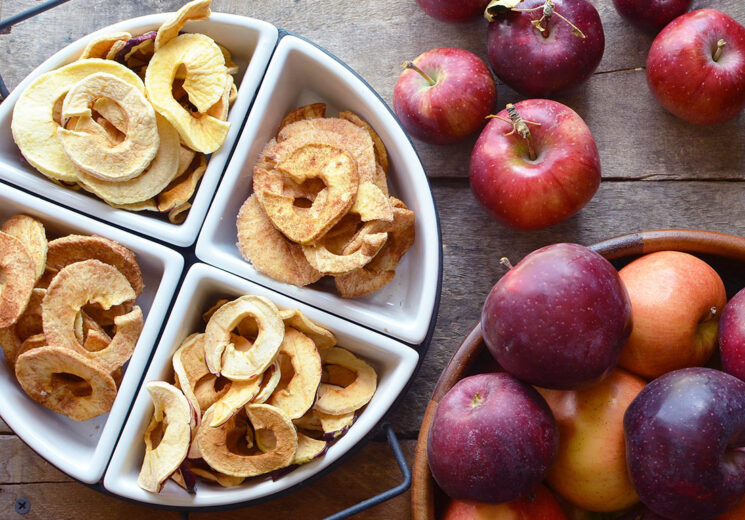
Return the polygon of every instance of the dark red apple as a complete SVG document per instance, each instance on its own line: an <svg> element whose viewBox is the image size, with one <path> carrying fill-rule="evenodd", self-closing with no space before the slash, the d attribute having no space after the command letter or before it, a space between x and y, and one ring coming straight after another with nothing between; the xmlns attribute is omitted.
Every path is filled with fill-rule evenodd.
<svg viewBox="0 0 745 520"><path fill-rule="evenodd" d="M725 13L714 9L701 9L682 15L666 26L654 40L647 59L647 79L651 91L663 107L678 117L692 123L704 125L721 123L733 118L745 108L745 28Z"/></svg>
<svg viewBox="0 0 745 520"><path fill-rule="evenodd" d="M618 13L625 19L633 25L647 32L655 34L664 28L669 22L688 11L692 3L692 0L613 0L614 5Z"/></svg>
<svg viewBox="0 0 745 520"><path fill-rule="evenodd" d="M723 370L728 373L740 379L745 381L745 288L736 294L725 306L719 321L718 342L720 349Z"/></svg>
<svg viewBox="0 0 745 520"><path fill-rule="evenodd" d="M481 129L485 122L485 117L494 111L497 100L496 84L486 64L472 52L457 48L439 48L425 52L409 63L396 82L393 95L393 108L404 128L413 136L421 140L437 144L449 144L459 141Z"/></svg>
<svg viewBox="0 0 745 520"><path fill-rule="evenodd" d="M445 22L466 22L481 17L489 0L416 0L418 4L428 15Z"/></svg>
<svg viewBox="0 0 745 520"><path fill-rule="evenodd" d="M601 20L595 7L585 0L553 0L554 15L544 16L545 0L524 0L517 7L497 15L489 26L487 44L489 61L497 77L520 94L529 97L545 97L568 90L587 80L600 63L604 52L605 39ZM543 19L540 23L533 23Z"/></svg>
<svg viewBox="0 0 745 520"><path fill-rule="evenodd" d="M645 387L627 409L624 419L627 456L630 477L643 503L654 512L665 518L692 520L710 519L736 507L745 491L745 382L718 370L696 367L670 372L656 379Z"/></svg>
<svg viewBox="0 0 745 520"><path fill-rule="evenodd" d="M494 503L508 502L531 494L544 478L557 453L558 441L557 425L546 402L535 389L504 373L488 373L468 377L456 383L440 402L435 413L428 437L428 460L433 477L446 494L455 499Z"/></svg>
<svg viewBox="0 0 745 520"><path fill-rule="evenodd" d="M544 247L528 255L499 280L489 294L482 310L482 333L489 351L506 371L525 382L547 388L564 389L579 388L601 380L612 371L631 330L632 314L628 295L615 268L604 258L588 248L575 244L562 243Z"/></svg>
<svg viewBox="0 0 745 520"><path fill-rule="evenodd" d="M510 119L508 111L504 110L488 123L477 141L471 156L470 169L470 184L475 197L490 214L504 225L523 230L537 229L553 225L574 215L595 195L601 180L601 166L596 144L591 132L581 117L565 105L547 99L533 99L519 102L509 111L528 122L522 132L512 132L513 124L504 121Z"/></svg>

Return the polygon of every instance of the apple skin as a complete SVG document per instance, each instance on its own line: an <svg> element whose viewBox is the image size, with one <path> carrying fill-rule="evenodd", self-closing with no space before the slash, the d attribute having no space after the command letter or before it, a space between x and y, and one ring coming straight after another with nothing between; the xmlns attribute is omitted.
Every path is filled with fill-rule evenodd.
<svg viewBox="0 0 745 520"><path fill-rule="evenodd" d="M560 243L544 247L529 254L498 281L490 292L482 309L482 334L490 353L505 370L521 380L544 388L567 389L586 387L603 379L613 370L621 350L632 328L631 304L617 271L606 259L588 248L575 244Z"/></svg>
<svg viewBox="0 0 745 520"><path fill-rule="evenodd" d="M557 16L553 16L548 24L549 37L545 37L532 25L532 21L541 19L541 9L528 13L510 11L501 15L489 25L487 40L488 59L497 77L517 92L527 97L546 97L566 91L586 81L600 64L604 51L605 41L603 28L600 17L595 7L585 0L554 0L556 12L564 16L577 26L586 35L584 39L572 34L572 28ZM528 9L544 5L545 0L524 0L518 8Z"/></svg>
<svg viewBox="0 0 745 520"><path fill-rule="evenodd" d="M674 19L688 11L689 10L693 0L612 0L617 11L622 17L633 25L642 30L655 35Z"/></svg>
<svg viewBox="0 0 745 520"><path fill-rule="evenodd" d="M540 485L535 489L533 498L522 498L502 504L491 504L478 502L454 500L450 502L441 520L522 520L526 519L535 520L568 520L567 516L549 490L544 485Z"/></svg>
<svg viewBox="0 0 745 520"><path fill-rule="evenodd" d="M435 413L428 437L428 457L430 469L435 480L447 495L454 499L493 503L507 502L529 496L544 478L556 455L558 440L557 426L549 407L537 391L506 373L489 373L467 377L456 383L440 402Z"/></svg>
<svg viewBox="0 0 745 520"><path fill-rule="evenodd" d="M496 84L486 64L475 54L459 48L440 48L427 51L412 61L436 82L434 87L419 73L411 69L404 70L399 77L394 88L393 99L393 108L403 127L413 136L423 141L438 144L451 144L459 141L483 128L486 116L492 113L497 103Z"/></svg>
<svg viewBox="0 0 745 520"><path fill-rule="evenodd" d="M685 520L702 520L712 518L734 508L745 493L745 417L745 382L718 370L701 367L694 367L671 372L658 378L646 386L628 408L624 418L629 474L642 502L654 512L664 517Z"/></svg>
<svg viewBox="0 0 745 520"><path fill-rule="evenodd" d="M663 107L676 116L688 122L700 125L718 124L734 118L745 106L745 28L723 12L713 9L701 9L680 16L664 28L654 40L647 59L647 79L650 90ZM713 56L719 39L724 39L726 44L718 61L714 61Z"/></svg>
<svg viewBox="0 0 745 520"><path fill-rule="evenodd" d="M521 230L539 229L561 222L579 212L596 193L601 180L601 167L597 146L590 130L581 117L570 108L560 103L544 99L531 99L516 103L515 107L522 118L541 125L528 125L536 154L536 161L529 158L527 142L517 133L506 136L512 129L511 124L496 118L491 119L476 142L470 161L470 186L477 200L494 218L504 225ZM497 115L510 119L504 109Z"/></svg>
<svg viewBox="0 0 745 520"><path fill-rule="evenodd" d="M715 348L719 318L726 303L726 292L723 282L715 270L702 260L690 254L676 251L660 251L638 258L620 270L619 274L625 285L631 299L634 326L627 343L620 354L619 365L649 380L673 370L706 364ZM712 314L713 306L717 311Z"/></svg>
<svg viewBox="0 0 745 520"><path fill-rule="evenodd" d="M416 0L417 3L426 14L441 21L456 23L471 21L482 16L486 7L490 0Z"/></svg>
<svg viewBox="0 0 745 520"><path fill-rule="evenodd" d="M596 512L611 512L626 509L638 502L639 498L628 476L623 421L625 410L647 384L644 380L621 369L617 369L601 382L586 389L565 391L536 388L550 406L558 425L560 442L557 458L549 473L547 480L552 489L564 498L583 509Z"/></svg>
<svg viewBox="0 0 745 520"><path fill-rule="evenodd" d="M745 381L745 288L736 294L725 306L721 316L719 324L718 341L721 355L723 371Z"/></svg>

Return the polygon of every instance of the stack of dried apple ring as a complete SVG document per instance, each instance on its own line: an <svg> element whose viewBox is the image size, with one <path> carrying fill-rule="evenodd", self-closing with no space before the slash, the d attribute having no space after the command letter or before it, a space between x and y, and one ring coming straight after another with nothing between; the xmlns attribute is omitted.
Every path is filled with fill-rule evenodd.
<svg viewBox="0 0 745 520"><path fill-rule="evenodd" d="M327 107L322 102L297 108L284 118L276 135L264 148L254 168L253 193L243 205L237 217L238 245L241 254L260 272L276 280L300 286L316 282L324 276L333 276L339 295L350 298L364 296L380 289L394 278L397 265L414 241L414 213L401 201L389 195L387 182L388 160L384 144L372 127L351 111L341 112L337 118L325 117Z"/></svg>
<svg viewBox="0 0 745 520"><path fill-rule="evenodd" d="M157 30L136 37L124 32L103 35L90 42L77 61L42 75L30 84L15 103L11 127L14 139L26 161L47 177L65 186L81 187L115 207L135 211L149 210L167 213L172 223L182 223L191 205L190 201L206 168L206 156L222 147L231 124L227 122L229 106L238 95L233 76L238 70L229 51L204 34L178 34L188 21L207 19L210 15L210 0L194 0L183 7Z"/></svg>
<svg viewBox="0 0 745 520"><path fill-rule="evenodd" d="M17 215L5 221L0 232L0 268L6 281L0 293L0 341L7 363L12 366L19 384L30 397L49 409L77 421L84 421L108 412L113 405L124 364L130 359L143 327L143 313L134 303L144 287L140 269L134 254L119 243L97 236L68 235L48 242L43 224L27 215Z"/></svg>
<svg viewBox="0 0 745 520"><path fill-rule="evenodd" d="M268 298L246 295L233 300L220 300L204 314L205 332L189 335L173 355L174 384L162 381L151 381L146 386L154 405L154 414L144 436L145 454L138 483L146 491L159 492L169 478L193 493L196 476L226 487L240 485L246 478L270 474L276 479L283 473L323 455L331 444L349 429L360 411L372 398L377 386L377 374L370 365L347 350L337 346L333 332L313 322L298 310L279 310Z"/></svg>

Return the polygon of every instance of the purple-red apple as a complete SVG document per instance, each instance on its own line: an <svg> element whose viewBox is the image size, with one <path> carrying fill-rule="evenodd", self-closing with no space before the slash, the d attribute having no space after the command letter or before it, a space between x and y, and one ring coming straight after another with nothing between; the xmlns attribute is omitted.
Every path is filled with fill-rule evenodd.
<svg viewBox="0 0 745 520"><path fill-rule="evenodd" d="M719 322L718 342L720 349L723 370L728 373L745 381L745 289L738 292L725 306Z"/></svg>
<svg viewBox="0 0 745 520"><path fill-rule="evenodd" d="M692 0L613 0L613 3L618 13L625 19L633 25L649 33L656 34L666 26L669 22L687 12L692 3Z"/></svg>
<svg viewBox="0 0 745 520"><path fill-rule="evenodd" d="M669 372L647 385L627 409L624 420L627 449L627 460L631 479L643 503L654 512L666 518L693 520L710 519L736 507L745 492L745 386L745 382L718 370L696 367Z"/></svg>
<svg viewBox="0 0 745 520"><path fill-rule="evenodd" d="M545 97L571 89L588 79L601 61L604 51L605 41L603 28L600 17L594 6L585 0L524 0L515 8L495 14L488 30L487 48L489 61L497 77L519 93L527 97ZM552 5L546 10L547 3Z"/></svg>
<svg viewBox="0 0 745 520"><path fill-rule="evenodd" d="M414 60L405 64L406 68L397 79L393 95L393 108L403 127L413 136L424 141L437 144L448 144L457 142L481 129L487 116L494 110L497 102L496 84L486 64L472 52L457 48L438 48L423 53Z"/></svg>
<svg viewBox="0 0 745 520"><path fill-rule="evenodd" d="M597 146L590 130L581 117L570 108L557 102L544 99L530 99L509 105L487 124L476 143L470 160L470 184L475 197L488 212L502 224L518 229L529 230L550 226L571 217L589 202L598 189L601 179L601 167ZM524 122L516 124L512 118L519 117Z"/></svg>
<svg viewBox="0 0 745 520"><path fill-rule="evenodd" d="M510 502L499 504L492 504L480 502L452 500L449 504L441 520L568 520L566 515L557 501L545 486L541 485L534 490L532 497L522 498Z"/></svg>
<svg viewBox="0 0 745 520"><path fill-rule="evenodd" d="M662 106L676 116L689 122L701 125L721 123L737 116L745 106L745 28L725 13L714 9L701 9L682 15L666 26L654 40L647 59L647 78L650 89Z"/></svg>
<svg viewBox="0 0 745 520"><path fill-rule="evenodd" d="M631 330L632 322L631 304L617 271L608 261L597 253L581 245L561 243L544 247L531 253L503 276L490 292L482 310L482 333L489 351L506 371L525 382L546 388L565 389L579 388L600 381L613 370L621 350Z"/></svg>
<svg viewBox="0 0 745 520"><path fill-rule="evenodd" d="M584 509L596 512L612 512L626 509L637 503L639 499L628 476L623 420L626 409L646 385L644 380L621 369L616 369L600 383L581 390L555 390L536 388L550 406L558 425L560 442L557 458L549 473L547 481L553 490L567 500Z"/></svg>
<svg viewBox="0 0 745 520"><path fill-rule="evenodd" d="M715 347L719 319L726 302L726 292L723 282L715 270L704 261L690 254L676 251L660 251L640 257L621 269L619 274L629 294L633 315L633 329L619 360L619 365L650 380L672 370L706 364Z"/></svg>
<svg viewBox="0 0 745 520"><path fill-rule="evenodd" d="M489 0L415 0L425 13L439 20L447 22L466 22L481 17Z"/></svg>
<svg viewBox="0 0 745 520"><path fill-rule="evenodd" d="M556 423L547 404L535 389L504 373L488 373L468 377L456 383L440 402L435 413L428 437L428 461L434 479L447 495L455 499L494 503L506 502L529 496L544 478L556 454L558 440Z"/></svg>

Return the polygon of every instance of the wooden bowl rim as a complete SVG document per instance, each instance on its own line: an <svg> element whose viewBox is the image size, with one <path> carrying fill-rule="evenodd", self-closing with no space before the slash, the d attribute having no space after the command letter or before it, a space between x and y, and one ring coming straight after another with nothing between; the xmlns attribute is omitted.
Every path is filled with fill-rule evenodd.
<svg viewBox="0 0 745 520"><path fill-rule="evenodd" d="M745 238L730 234L700 230L678 229L664 229L638 232L619 236L587 246L609 260L667 250L673 250L718 256L726 258L745 261ZM482 338L480 320L468 334L451 358L441 375L434 390L423 419L417 442L413 471L412 494L412 520L435 520L434 501L436 483L430 474L427 457L427 437L439 401L468 371L482 350Z"/></svg>

